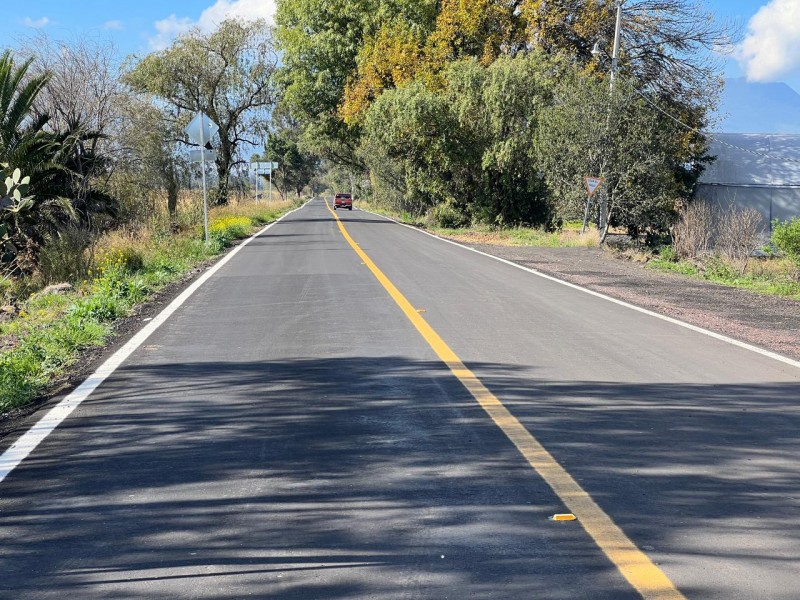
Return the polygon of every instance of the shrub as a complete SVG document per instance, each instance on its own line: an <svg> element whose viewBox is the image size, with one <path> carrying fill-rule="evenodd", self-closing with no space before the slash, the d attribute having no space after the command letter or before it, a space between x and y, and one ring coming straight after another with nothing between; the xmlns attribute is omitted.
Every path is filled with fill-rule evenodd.
<svg viewBox="0 0 800 600"><path fill-rule="evenodd" d="M659 250L659 255L662 260L668 262L677 262L678 258L677 254L672 246L662 246Z"/></svg>
<svg viewBox="0 0 800 600"><path fill-rule="evenodd" d="M93 319L99 321L109 321L125 314L127 308L122 301L117 297L105 294L95 294L83 300L76 302L69 311L70 315L80 320L86 320Z"/></svg>
<svg viewBox="0 0 800 600"><path fill-rule="evenodd" d="M435 206L431 211L431 218L436 226L449 229L455 229L469 225L469 218L463 211L459 210L449 202L443 202Z"/></svg>
<svg viewBox="0 0 800 600"><path fill-rule="evenodd" d="M716 255L707 260L704 266L705 278L712 280L717 280L730 281L736 279L737 275L737 271L728 262L718 255Z"/></svg>
<svg viewBox="0 0 800 600"><path fill-rule="evenodd" d="M11 280L2 276L0 273L0 304L7 304L10 300L12 296L13 292L13 284Z"/></svg>
<svg viewBox="0 0 800 600"><path fill-rule="evenodd" d="M130 245L121 245L105 250L98 256L101 271L110 269L112 265L116 268L129 272L134 272L139 271L144 268L145 260L143 249Z"/></svg>
<svg viewBox="0 0 800 600"><path fill-rule="evenodd" d="M133 269L128 266L135 256L138 260L142 260L141 256L136 254L130 256L118 251L116 257L108 256L100 267L100 275L93 280L88 297L75 303L70 311L70 315L79 319L95 319L99 321L109 321L125 315L133 305L144 300L149 291L142 277L132 278L129 273L139 269Z"/></svg>
<svg viewBox="0 0 800 600"><path fill-rule="evenodd" d="M748 259L753 251L758 247L761 240L761 227L763 218L760 212L752 208L743 208L732 207L729 211L719 211L715 231L714 248L721 255L731 261L743 263L746 267Z"/></svg>
<svg viewBox="0 0 800 600"><path fill-rule="evenodd" d="M75 282L86 279L93 265L91 248L95 240L95 236L90 230L80 227L66 227L51 239L47 241L40 251L39 258L39 266L44 283Z"/></svg>
<svg viewBox="0 0 800 600"><path fill-rule="evenodd" d="M708 202L694 202L685 207L681 212L672 232L674 250L679 258L694 258L705 255L710 251L714 225L714 210Z"/></svg>
<svg viewBox="0 0 800 600"><path fill-rule="evenodd" d="M721 209L707 202L696 202L689 205L681 212L678 220L673 229L673 248L678 258L689 259L704 258L713 252L731 262L742 263L742 273L751 254L760 244L762 233L762 216L757 210L750 208L743 209L733 206L727 209Z"/></svg>
<svg viewBox="0 0 800 600"><path fill-rule="evenodd" d="M772 237L772 241L775 246L784 253L800 268L800 217L795 217L790 220L783 222L774 222L774 227Z"/></svg>

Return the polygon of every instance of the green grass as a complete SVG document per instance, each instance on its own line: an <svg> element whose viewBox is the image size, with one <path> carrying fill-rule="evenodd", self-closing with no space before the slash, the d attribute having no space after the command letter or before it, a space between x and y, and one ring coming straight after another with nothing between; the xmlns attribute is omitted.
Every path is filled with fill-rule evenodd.
<svg viewBox="0 0 800 600"><path fill-rule="evenodd" d="M701 263L657 257L647 263L648 268L671 272L732 287L744 289L767 295L774 295L800 299L800 282L796 277L790 261L774 257L751 260L747 270L742 274L741 269L718 257L713 257Z"/></svg>
<svg viewBox="0 0 800 600"><path fill-rule="evenodd" d="M153 294L166 285L181 278L190 269L218 255L235 240L249 236L266 223L273 221L296 205L284 203L270 206L248 205L217 210L210 221L211 245L204 244L202 228L174 236L152 236L143 242L134 236L114 238L105 250L99 267L88 281L77 282L75 291L65 294L34 294L24 301L16 301L20 311L15 319L0 324L0 339L12 346L0 353L0 413L25 405L44 393L77 359L81 351L104 345L113 333L114 321L129 314L133 307L148 300ZM20 282L19 289L26 289L26 282Z"/></svg>
<svg viewBox="0 0 800 600"><path fill-rule="evenodd" d="M449 228L427 227L432 233L467 243L478 243L508 246L555 247L597 247L599 243L599 238L596 230L590 228L585 235L580 235L580 229L565 228L560 231L550 232L538 228L524 227L507 227L501 228L479 225L469 227L453 229Z"/></svg>
<svg viewBox="0 0 800 600"><path fill-rule="evenodd" d="M700 271L696 265L687 261L674 261L658 257L647 263L647 267L663 271L667 271L689 276L700 276Z"/></svg>
<svg viewBox="0 0 800 600"><path fill-rule="evenodd" d="M421 217L416 217L406 212L393 211L382 206L377 206L373 203L358 201L357 206L369 211L396 219L401 222L419 227L437 235L454 239L466 243L489 244L509 246L552 247L599 247L599 237L597 231L592 226L583 237L580 233L582 222L570 222L565 224L561 231L549 232L541 228L525 227L502 227L480 224L457 228L436 227Z"/></svg>

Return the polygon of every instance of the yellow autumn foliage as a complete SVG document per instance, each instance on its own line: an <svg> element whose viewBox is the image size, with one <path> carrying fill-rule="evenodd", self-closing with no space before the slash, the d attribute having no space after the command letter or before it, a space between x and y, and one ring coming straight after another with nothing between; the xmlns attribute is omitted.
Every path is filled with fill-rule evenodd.
<svg viewBox="0 0 800 600"><path fill-rule="evenodd" d="M527 37L531 44L538 46L549 52L561 51L573 56L587 56L595 41L605 39L610 43L611 28L614 23L615 4L607 1L593 0L524 0L520 6L520 13L527 25Z"/></svg>
<svg viewBox="0 0 800 600"><path fill-rule="evenodd" d="M357 71L346 86L340 113L345 122L351 125L359 122L366 110L377 97L386 89L400 86L413 80L422 64L422 36L402 21L396 21L382 26L374 37L366 37L364 45L359 54Z"/></svg>
<svg viewBox="0 0 800 600"><path fill-rule="evenodd" d="M367 109L384 90L399 87L413 80L420 80L433 90L442 86L441 73L452 63L465 58L475 57L484 65L489 65L503 53L508 53L526 43L524 22L516 9L517 2L510 0L443 0L434 29L430 35L425 36L402 21L392 22L381 27L375 36L367 37L358 57L358 68L349 80L340 109L340 115L350 125L360 123Z"/></svg>

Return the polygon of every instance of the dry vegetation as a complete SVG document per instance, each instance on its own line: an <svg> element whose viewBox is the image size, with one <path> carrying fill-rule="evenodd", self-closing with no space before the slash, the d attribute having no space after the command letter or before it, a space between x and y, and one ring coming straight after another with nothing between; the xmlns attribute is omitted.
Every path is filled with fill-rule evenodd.
<svg viewBox="0 0 800 600"><path fill-rule="evenodd" d="M800 297L800 261L796 260L792 242L800 237L796 230L800 230L795 221L773 224L773 232L770 244L763 229L763 219L759 212L753 209L732 208L724 210L703 202L689 204L681 213L673 231L673 245L661 249L651 266L738 287L750 289L761 293Z"/></svg>

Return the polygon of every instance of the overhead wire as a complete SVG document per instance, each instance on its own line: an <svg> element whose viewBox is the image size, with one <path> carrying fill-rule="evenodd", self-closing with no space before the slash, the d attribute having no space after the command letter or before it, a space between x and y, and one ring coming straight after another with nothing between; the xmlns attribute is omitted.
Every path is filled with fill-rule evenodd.
<svg viewBox="0 0 800 600"><path fill-rule="evenodd" d="M755 150L743 147L723 140L718 136L723 134L707 131L687 124L668 112L650 99L640 90L634 85L632 79L626 77L624 80L634 92L647 102L651 106L673 121L686 129L695 133L712 137L719 144L745 152L766 159L784 161L782 162L800 163L800 158L788 157L776 154L759 152Z"/></svg>

